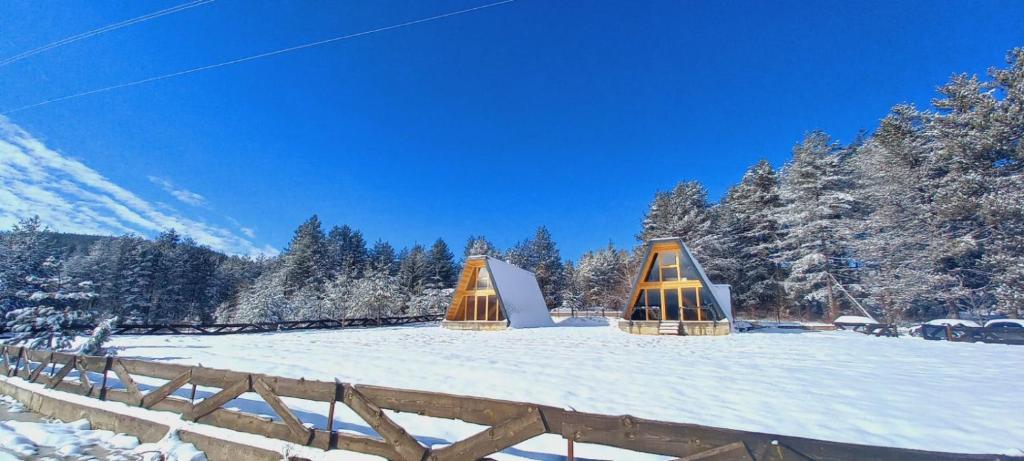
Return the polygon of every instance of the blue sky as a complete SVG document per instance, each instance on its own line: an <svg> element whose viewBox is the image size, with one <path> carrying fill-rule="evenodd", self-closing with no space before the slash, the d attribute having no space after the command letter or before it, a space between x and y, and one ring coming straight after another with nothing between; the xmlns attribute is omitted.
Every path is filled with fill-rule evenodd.
<svg viewBox="0 0 1024 461"><path fill-rule="evenodd" d="M654 192L691 178L704 182L715 200L760 157L780 166L805 131L822 128L846 143L861 129L871 129L896 102L927 103L953 72L981 73L1002 62L1009 48L1024 45L1024 2L806 2L578 1L517 0L511 4L214 70L56 103L7 115L0 136L0 226L33 212L62 230L120 233L127 229L147 233L170 224L226 251L249 253L284 247L298 223L316 212L326 224L348 224L400 246L442 237L459 250L469 234L485 234L504 248L547 224L567 258L606 244L632 245L644 211ZM0 68L0 113L52 98L484 4L487 0L258 2L221 0L78 42ZM0 0L0 59L74 34L185 2L179 1L67 1L45 5L30 0Z"/></svg>

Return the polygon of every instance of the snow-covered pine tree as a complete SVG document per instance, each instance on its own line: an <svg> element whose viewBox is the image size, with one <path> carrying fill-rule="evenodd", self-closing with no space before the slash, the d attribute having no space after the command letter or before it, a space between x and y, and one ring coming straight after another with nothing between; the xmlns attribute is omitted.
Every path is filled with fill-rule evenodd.
<svg viewBox="0 0 1024 461"><path fill-rule="evenodd" d="M991 73L995 87L1004 95L997 105L992 122L992 131L999 141L995 143L1002 157L996 161L995 177L991 182L991 191L986 198L983 213L986 222L991 230L992 238L983 260L984 266L990 274L997 309L1013 318L1021 318L1024 313L1024 142L1020 135L1024 130L1024 48L1016 48L1007 55L1008 68L1002 69L993 69Z"/></svg>
<svg viewBox="0 0 1024 461"><path fill-rule="evenodd" d="M442 314L446 311L450 304L455 290L444 286L444 284L439 277L433 276L428 278L421 293L412 296L409 302L409 308L408 315L429 315Z"/></svg>
<svg viewBox="0 0 1024 461"><path fill-rule="evenodd" d="M863 266L861 273L864 289L874 305L890 321L900 320L906 316L928 316L933 314L916 311L932 304L925 301L932 297L931 262L928 256L930 247L935 243L927 212L931 200L927 185L928 179L924 166L928 154L925 143L915 128L921 121L921 114L911 106L898 106L882 122L875 134L860 148L853 162L856 181L854 196L863 214L854 224L855 237L852 241L856 256Z"/></svg>
<svg viewBox="0 0 1024 461"><path fill-rule="evenodd" d="M120 247L120 254L118 263L119 273L114 284L121 304L115 314L121 317L127 323L146 323L150 318L155 280L155 272L156 258L148 242L139 237L129 235L119 239Z"/></svg>
<svg viewBox="0 0 1024 461"><path fill-rule="evenodd" d="M324 311L321 316L322 318L341 319L349 317L350 310L353 308L353 300L356 281L359 280L343 275L339 275L327 283L325 287L324 298Z"/></svg>
<svg viewBox="0 0 1024 461"><path fill-rule="evenodd" d="M96 241L88 247L85 253L70 258L64 265L68 276L73 279L90 279L93 283L93 288L97 295L93 306L95 314L99 316L111 315L119 304L117 297L116 283L119 273L117 265L119 258L119 250L117 238L104 238Z"/></svg>
<svg viewBox="0 0 1024 461"><path fill-rule="evenodd" d="M9 232L0 234L0 315L21 307L26 307L30 305L27 301L18 295L19 292L31 288L26 280L43 272L43 266L49 257L56 253L51 233L37 216L19 221Z"/></svg>
<svg viewBox="0 0 1024 461"><path fill-rule="evenodd" d="M563 274L563 285L560 308L570 310L575 317L576 311L585 307L584 292L584 282L582 274L576 268L571 260L564 263Z"/></svg>
<svg viewBox="0 0 1024 461"><path fill-rule="evenodd" d="M430 263L427 252L422 245L416 244L410 249L401 251L400 260L397 275L398 283L409 293L415 295L421 293L427 280L430 276Z"/></svg>
<svg viewBox="0 0 1024 461"><path fill-rule="evenodd" d="M285 295L289 296L307 286L312 286L320 288L328 276L328 264L324 233L318 215L314 215L296 229L292 239L281 256L284 274L284 285Z"/></svg>
<svg viewBox="0 0 1024 461"><path fill-rule="evenodd" d="M279 264L275 264L265 272L249 287L239 294L238 306L232 321L242 323L275 322L286 321L291 315L290 306L284 294L284 271L280 270Z"/></svg>
<svg viewBox="0 0 1024 461"><path fill-rule="evenodd" d="M546 226L539 226L530 242L531 252L531 266L526 269L534 272L548 308L557 307L561 302L561 296L564 283L563 276L563 263L557 246Z"/></svg>
<svg viewBox="0 0 1024 461"><path fill-rule="evenodd" d="M454 287L457 282L458 270L454 260L454 256L446 243L443 239L438 238L431 247L428 253L428 272L431 277L431 285L439 285L432 288L447 288Z"/></svg>
<svg viewBox="0 0 1024 461"><path fill-rule="evenodd" d="M637 236L641 243L654 238L678 237L682 239L701 261L714 252L711 247L715 242L712 235L712 214L707 192L703 185L696 181L679 182L670 192L659 192L650 205L642 225L642 232Z"/></svg>
<svg viewBox="0 0 1024 461"><path fill-rule="evenodd" d="M374 245L370 251L368 265L366 270L367 276L371 272L379 272L384 271L390 276L395 275L398 269L398 259L394 247L389 243L379 239Z"/></svg>
<svg viewBox="0 0 1024 461"><path fill-rule="evenodd" d="M119 319L115 316L103 320L99 322L88 339L79 348L78 353L93 356L105 356L114 355L114 350L104 346L111 338L114 326L116 326Z"/></svg>
<svg viewBox="0 0 1024 461"><path fill-rule="evenodd" d="M929 141L928 148L932 151L927 166L931 180L929 184L932 195L928 212L935 231L933 236L938 244L930 248L931 260L937 269L933 276L937 283L935 289L951 317L959 317L960 311L986 308L992 301L989 276L983 264L986 243L992 236L981 213L985 201L1008 164L1012 164L1007 148L1012 148L1014 137L1019 144L1019 134L1000 133L1000 127L994 123L999 117L999 104L996 88L976 76L954 75L949 83L939 88L940 97L932 101L937 112L927 114L922 133Z"/></svg>
<svg viewBox="0 0 1024 461"><path fill-rule="evenodd" d="M464 252L464 257L477 256L479 255L495 257L496 258L501 257L501 253L494 244L485 237L481 235L479 236L470 236L467 240Z"/></svg>
<svg viewBox="0 0 1024 461"><path fill-rule="evenodd" d="M991 281L994 286L993 293L998 311L1012 318L1023 318L1024 312L1024 173L1019 172L1014 175L1003 178L986 198L983 213L992 230L992 240L986 247L986 253L983 259L983 265L991 275Z"/></svg>
<svg viewBox="0 0 1024 461"><path fill-rule="evenodd" d="M7 342L11 344L27 344L28 347L51 350L65 350L70 347L75 336L75 331L71 328L74 323L87 319L88 304L96 297L90 281L71 281L62 276L61 263L56 257L50 256L37 270L37 274L26 276L22 289L16 294L28 306L14 309L6 313L6 327L13 335Z"/></svg>
<svg viewBox="0 0 1024 461"><path fill-rule="evenodd" d="M848 265L850 229L849 215L853 208L853 199L850 194L850 175L845 171L837 153L838 147L827 134L817 131L808 134L793 150L793 159L786 165L781 178L780 195L784 204L778 215L784 231L780 260L789 271L785 283L786 290L793 302L811 307L825 307L816 313L831 320L838 316L839 302L833 279L842 277L842 268Z"/></svg>
<svg viewBox="0 0 1024 461"><path fill-rule="evenodd" d="M352 229L348 224L340 227L334 226L327 235L326 242L330 272L335 276L343 274L351 278L361 278L368 259L368 252L365 241L360 231Z"/></svg>
<svg viewBox="0 0 1024 461"><path fill-rule="evenodd" d="M727 192L723 201L718 233L727 256L738 262L725 279L733 286L734 311L746 311L753 319L780 309L785 298L782 283L786 277L776 260L782 237L777 215L781 207L779 192L778 176L768 161L762 160L747 170L740 182Z"/></svg>
<svg viewBox="0 0 1024 461"><path fill-rule="evenodd" d="M184 292L184 284L191 275L187 266L187 251L181 237L174 229L160 233L150 247L155 256L154 261L154 288L152 292L152 306L146 323L166 322L171 320L185 317L186 310Z"/></svg>
<svg viewBox="0 0 1024 461"><path fill-rule="evenodd" d="M545 301L549 308L557 307L560 303L560 298L562 287L562 263L559 251L549 232L545 226L539 226L533 237L522 241L516 244L505 253L504 260L519 267L534 273L536 277Z"/></svg>
<svg viewBox="0 0 1024 461"><path fill-rule="evenodd" d="M582 289L584 301L588 307L596 307L611 310L617 310L624 307L627 299L631 281L628 266L629 257L625 252L617 250L610 244L604 249L586 253L580 260L577 266L577 271L582 282Z"/></svg>
<svg viewBox="0 0 1024 461"><path fill-rule="evenodd" d="M353 308L350 313L353 317L380 319L384 317L401 315L407 306L409 294L398 282L396 277L390 274L386 266L370 270L365 277L357 280L353 294Z"/></svg>

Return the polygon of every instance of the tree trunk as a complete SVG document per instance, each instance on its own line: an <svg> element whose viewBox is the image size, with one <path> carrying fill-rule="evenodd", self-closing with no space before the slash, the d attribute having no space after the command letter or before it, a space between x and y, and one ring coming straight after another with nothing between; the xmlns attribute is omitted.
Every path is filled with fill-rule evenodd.
<svg viewBox="0 0 1024 461"><path fill-rule="evenodd" d="M954 319L958 319L960 318L959 314L959 310L954 300L950 299L951 300L947 300L947 312L948 318Z"/></svg>

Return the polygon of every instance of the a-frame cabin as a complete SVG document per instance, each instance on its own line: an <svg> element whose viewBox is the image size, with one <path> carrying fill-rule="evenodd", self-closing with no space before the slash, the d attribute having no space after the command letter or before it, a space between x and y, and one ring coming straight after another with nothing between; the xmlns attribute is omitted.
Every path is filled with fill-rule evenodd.
<svg viewBox="0 0 1024 461"><path fill-rule="evenodd" d="M485 256L470 256L466 261L453 298L452 303L442 324L445 328L463 330L502 330L508 328L525 328L554 326L534 274L498 259Z"/></svg>
<svg viewBox="0 0 1024 461"><path fill-rule="evenodd" d="M647 241L642 264L632 287L628 304L619 323L621 329L633 334L670 335L725 335L731 332L731 289L729 285L712 284L703 269L680 238L664 238Z"/></svg>

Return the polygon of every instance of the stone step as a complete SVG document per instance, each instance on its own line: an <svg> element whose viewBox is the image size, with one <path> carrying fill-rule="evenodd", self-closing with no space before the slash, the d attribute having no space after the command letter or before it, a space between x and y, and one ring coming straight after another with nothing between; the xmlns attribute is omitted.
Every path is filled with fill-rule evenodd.
<svg viewBox="0 0 1024 461"><path fill-rule="evenodd" d="M659 325L659 334L674 335L678 335L680 330L680 326L679 322L661 322Z"/></svg>

